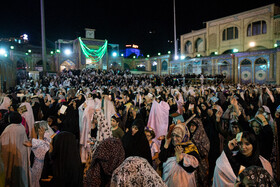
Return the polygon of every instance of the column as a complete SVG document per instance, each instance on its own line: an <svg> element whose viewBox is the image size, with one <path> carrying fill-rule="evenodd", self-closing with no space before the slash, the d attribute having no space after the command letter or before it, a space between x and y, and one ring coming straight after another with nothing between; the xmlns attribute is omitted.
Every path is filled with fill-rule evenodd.
<svg viewBox="0 0 280 187"><path fill-rule="evenodd" d="M236 85L239 81L238 76L239 66L238 59L239 58L235 57L233 59L232 57L233 69L233 73L234 71L233 76L233 80Z"/></svg>
<svg viewBox="0 0 280 187"><path fill-rule="evenodd" d="M148 60L146 66L146 70L149 72L151 72L151 62L152 61Z"/></svg>
<svg viewBox="0 0 280 187"><path fill-rule="evenodd" d="M162 64L161 59L158 59L157 62L157 74L160 75L161 73L161 68Z"/></svg>
<svg viewBox="0 0 280 187"><path fill-rule="evenodd" d="M211 61L212 67L212 73L210 74L215 75L216 73L216 59L212 59Z"/></svg>
<svg viewBox="0 0 280 187"><path fill-rule="evenodd" d="M280 85L280 72L279 74L280 70L280 51L277 51L276 62L277 60L276 65L276 73L277 71L276 76L276 84L279 85Z"/></svg>
<svg viewBox="0 0 280 187"><path fill-rule="evenodd" d="M269 71L268 69L269 73L269 76L268 81L272 81L275 80L274 73L274 55L272 52L269 56Z"/></svg>

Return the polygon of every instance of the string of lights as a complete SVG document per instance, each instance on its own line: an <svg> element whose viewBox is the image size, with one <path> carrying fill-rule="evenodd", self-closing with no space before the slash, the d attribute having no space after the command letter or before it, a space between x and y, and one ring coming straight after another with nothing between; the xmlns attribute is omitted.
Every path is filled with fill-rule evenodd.
<svg viewBox="0 0 280 187"><path fill-rule="evenodd" d="M81 48L83 53L86 57L86 58L90 58L91 59L93 63L99 62L102 58L106 52L107 50L107 46L108 42L106 39L104 45L102 46L98 49L90 49L82 40L80 36L79 39L79 40Z"/></svg>

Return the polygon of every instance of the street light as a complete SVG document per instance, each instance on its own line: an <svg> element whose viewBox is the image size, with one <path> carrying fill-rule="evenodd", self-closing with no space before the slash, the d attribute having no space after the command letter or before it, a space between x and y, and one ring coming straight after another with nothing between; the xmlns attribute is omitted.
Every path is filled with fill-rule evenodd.
<svg viewBox="0 0 280 187"><path fill-rule="evenodd" d="M180 59L183 60L185 59L185 56L183 55L181 55Z"/></svg>
<svg viewBox="0 0 280 187"><path fill-rule="evenodd" d="M162 53L158 53L158 56L162 55L160 54Z"/></svg>
<svg viewBox="0 0 280 187"><path fill-rule="evenodd" d="M115 53L114 51L112 54L113 57L116 57L117 55L116 51Z"/></svg>
<svg viewBox="0 0 280 187"><path fill-rule="evenodd" d="M69 49L65 49L64 52L64 54L68 56L72 54L72 51Z"/></svg>
<svg viewBox="0 0 280 187"><path fill-rule="evenodd" d="M149 56L151 55L147 55L147 58L151 57Z"/></svg>
<svg viewBox="0 0 280 187"><path fill-rule="evenodd" d="M176 54L174 58L176 59L174 60L176 60L180 59L179 58L178 54L177 56Z"/></svg>
<svg viewBox="0 0 280 187"><path fill-rule="evenodd" d="M14 48L14 46L10 46L10 49L13 50Z"/></svg>
<svg viewBox="0 0 280 187"><path fill-rule="evenodd" d="M28 52L29 53L33 52L29 49Z"/></svg>
<svg viewBox="0 0 280 187"><path fill-rule="evenodd" d="M7 53L5 49L3 48L1 48L0 51L0 55L5 55Z"/></svg>

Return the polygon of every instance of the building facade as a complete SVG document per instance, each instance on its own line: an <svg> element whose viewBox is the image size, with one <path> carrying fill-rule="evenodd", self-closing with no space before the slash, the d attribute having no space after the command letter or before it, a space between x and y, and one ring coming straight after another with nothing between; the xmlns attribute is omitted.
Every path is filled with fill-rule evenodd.
<svg viewBox="0 0 280 187"><path fill-rule="evenodd" d="M280 84L280 76L275 72L279 72L280 61L279 57L280 35L280 8L274 4L266 6L218 19L206 22L206 28L181 35L181 55L188 57L184 60L174 61L171 62L171 73L183 73L226 74L227 78L232 80L236 83L257 83L261 84L266 83L275 83Z"/></svg>

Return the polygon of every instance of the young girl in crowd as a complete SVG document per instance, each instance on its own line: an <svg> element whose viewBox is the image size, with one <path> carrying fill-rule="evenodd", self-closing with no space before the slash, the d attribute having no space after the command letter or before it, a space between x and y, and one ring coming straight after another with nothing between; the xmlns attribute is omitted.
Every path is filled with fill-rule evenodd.
<svg viewBox="0 0 280 187"><path fill-rule="evenodd" d="M152 165L155 170L157 170L157 162L156 162L158 158L159 154L159 148L155 142L152 140L155 138L155 134L152 128L148 127L145 127L145 134L149 143L151 151L152 161L153 161L153 165Z"/></svg>

